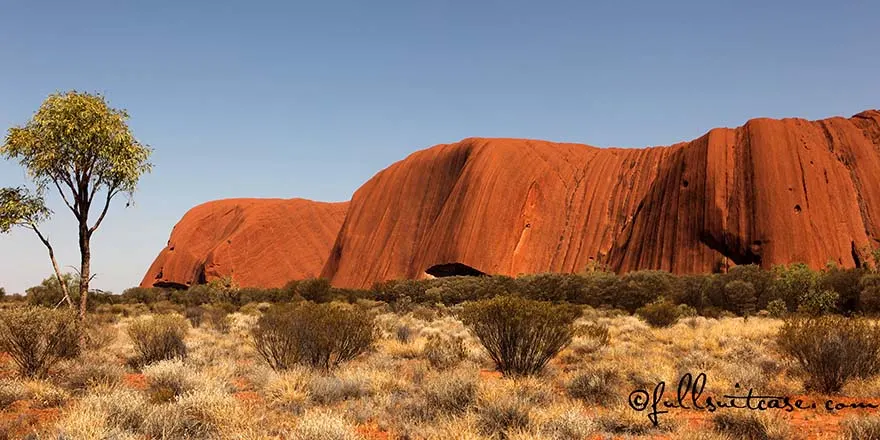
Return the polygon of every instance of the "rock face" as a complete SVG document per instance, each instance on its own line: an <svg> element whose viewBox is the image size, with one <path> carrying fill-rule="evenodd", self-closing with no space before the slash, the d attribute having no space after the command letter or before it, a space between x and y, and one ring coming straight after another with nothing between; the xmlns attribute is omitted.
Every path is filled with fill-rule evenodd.
<svg viewBox="0 0 880 440"><path fill-rule="evenodd" d="M585 145L514 139L472 139L419 151L378 173L355 193L321 275L341 287L368 287L377 281L465 273L517 274L543 272L577 272L596 262L616 270L659 269L680 273L709 272L737 264L756 263L767 266L801 261L818 268L830 260L848 268L862 263L865 248L880 244L880 112L872 110L850 117L816 121L755 119L736 129L718 128L691 142L644 149L597 148ZM266 268L252 267L253 277Z"/></svg>
<svg viewBox="0 0 880 440"><path fill-rule="evenodd" d="M279 287L291 280L318 276L329 254L346 212L347 203L324 203L301 199L229 199L209 202L195 207L188 211L173 230L168 244L155 260L141 283L141 287L184 287L194 283L202 283L229 276L242 287Z"/></svg>

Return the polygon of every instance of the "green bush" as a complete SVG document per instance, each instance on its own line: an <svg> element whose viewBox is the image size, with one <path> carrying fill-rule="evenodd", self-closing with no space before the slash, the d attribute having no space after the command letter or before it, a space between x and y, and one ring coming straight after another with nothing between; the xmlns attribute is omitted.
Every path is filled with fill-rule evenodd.
<svg viewBox="0 0 880 440"><path fill-rule="evenodd" d="M535 300L556 301L574 301L583 296L582 293L584 286L583 278L573 274L551 273L543 273L538 274L522 276L516 279L519 293L526 298Z"/></svg>
<svg viewBox="0 0 880 440"><path fill-rule="evenodd" d="M328 280L319 278L309 279L300 281L295 288L296 295L308 301L318 302L321 303L332 301L332 295L330 282Z"/></svg>
<svg viewBox="0 0 880 440"><path fill-rule="evenodd" d="M654 327L669 327L676 323L680 317L680 309L670 301L666 299L658 299L650 304L643 306L636 310L636 314L643 319L650 325Z"/></svg>
<svg viewBox="0 0 880 440"><path fill-rule="evenodd" d="M252 331L252 335L257 350L273 369L284 370L299 364L321 369L328 370L361 354L371 347L376 337L376 333L373 316L362 308L335 303L316 304L309 301L294 305L273 306L260 318Z"/></svg>
<svg viewBox="0 0 880 440"><path fill-rule="evenodd" d="M138 356L131 361L136 365L141 366L160 361L186 357L187 352L185 340L189 327L185 318L175 314L161 314L137 319L130 324L127 332Z"/></svg>
<svg viewBox="0 0 880 440"><path fill-rule="evenodd" d="M5 351L13 360L17 367L19 374L26 377L45 377L51 368L61 360L75 358L80 354L79 340L82 334L82 329L73 310L53 310L40 307L25 306L7 309L0 311L0 351Z"/></svg>
<svg viewBox="0 0 880 440"><path fill-rule="evenodd" d="M756 300L756 310L766 308L767 304L775 298L773 290L774 276L773 272L763 269L759 266L754 264L740 265L730 268L728 272L722 276L724 283L727 284L733 281L740 281L750 283L752 286Z"/></svg>
<svg viewBox="0 0 880 440"><path fill-rule="evenodd" d="M880 312L880 274L866 274L861 279L859 284L860 288L860 298L859 300L862 311L873 314Z"/></svg>
<svg viewBox="0 0 880 440"><path fill-rule="evenodd" d="M749 282L739 280L735 280L726 284L724 288L726 309L742 316L747 316L752 315L756 311L757 301L754 286Z"/></svg>
<svg viewBox="0 0 880 440"><path fill-rule="evenodd" d="M766 309L770 317L777 318L783 318L788 315L788 310L785 301L780 299L776 299L769 302Z"/></svg>
<svg viewBox="0 0 880 440"><path fill-rule="evenodd" d="M658 298L671 298L674 277L667 272L648 270L629 272L622 277L618 286L618 292L613 303L616 307L624 309L633 314L637 309L654 301Z"/></svg>
<svg viewBox="0 0 880 440"><path fill-rule="evenodd" d="M848 318L832 315L815 318L797 318L786 321L777 337L777 341L783 352L798 361L808 376L804 388L825 393L838 392L850 377L866 378L873 376L880 372L880 324L861 318Z"/></svg>
<svg viewBox="0 0 880 440"><path fill-rule="evenodd" d="M817 316L834 312L837 310L839 301L839 294L831 290L824 290L812 289L802 294L799 299L798 312L806 315Z"/></svg>
<svg viewBox="0 0 880 440"><path fill-rule="evenodd" d="M495 363L498 370L506 376L532 375L540 372L549 361L571 342L574 332L573 322L581 315L579 308L569 305L559 305L510 296L503 296L487 300L465 303L459 315L464 324L476 335Z"/></svg>
<svg viewBox="0 0 880 440"><path fill-rule="evenodd" d="M819 278L818 273L812 270L806 265L802 263L797 263L786 266L774 266L771 271L775 277L770 295L771 299L781 299L785 301L789 310L796 310L798 305L798 300L803 293L815 288Z"/></svg>
<svg viewBox="0 0 880 440"><path fill-rule="evenodd" d="M865 275L866 271L860 268L850 269L844 269L833 265L827 267L820 275L816 286L820 291L829 290L836 292L839 296L838 308L845 313L850 313L858 310L861 290L860 285L860 279Z"/></svg>

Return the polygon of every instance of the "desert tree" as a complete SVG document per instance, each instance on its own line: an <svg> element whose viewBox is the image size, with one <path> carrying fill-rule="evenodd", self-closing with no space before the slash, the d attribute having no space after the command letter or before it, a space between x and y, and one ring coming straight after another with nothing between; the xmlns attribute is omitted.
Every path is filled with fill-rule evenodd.
<svg viewBox="0 0 880 440"><path fill-rule="evenodd" d="M131 132L127 124L129 114L124 110L111 108L103 95L70 91L50 95L25 125L10 128L0 151L0 156L20 162L36 185L38 194L42 194L48 188L54 188L77 221L80 256L79 313L81 319L85 316L90 282L91 238L104 220L112 200L121 193L131 198L141 176L152 169L148 160L152 150L138 141ZM97 204L97 219L91 222L93 204Z"/></svg>
<svg viewBox="0 0 880 440"><path fill-rule="evenodd" d="M7 233L14 227L18 226L32 230L46 247L57 279L59 283L64 298L70 307L74 308L65 280L59 268L52 245L48 239L38 228L39 224L50 217L51 212L45 205L42 197L29 191L23 187L0 188L0 233Z"/></svg>

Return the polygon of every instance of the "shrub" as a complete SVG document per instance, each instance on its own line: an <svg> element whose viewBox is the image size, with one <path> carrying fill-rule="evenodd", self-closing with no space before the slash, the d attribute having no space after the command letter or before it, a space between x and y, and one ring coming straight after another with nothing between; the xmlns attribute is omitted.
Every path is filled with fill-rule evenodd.
<svg viewBox="0 0 880 440"><path fill-rule="evenodd" d="M529 299L551 301L574 301L581 297L584 286L583 279L577 275L557 273L542 273L522 276L516 279L519 293Z"/></svg>
<svg viewBox="0 0 880 440"><path fill-rule="evenodd" d="M875 375L880 369L880 325L861 318L845 318L837 316L825 316L818 318L800 318L788 320L780 330L777 340L782 351L798 361L808 376L805 386L808 390L815 390L825 393L838 392L847 380L854 377L865 378Z"/></svg>
<svg viewBox="0 0 880 440"><path fill-rule="evenodd" d="M312 410L303 415L296 426L291 433L291 440L313 440L317 439L336 440L357 440L362 437L355 432L355 427L341 416L325 410Z"/></svg>
<svg viewBox="0 0 880 440"><path fill-rule="evenodd" d="M858 310L861 290L860 287L860 280L866 272L865 269L857 268L845 269L834 265L827 267L821 274L816 287L820 290L831 290L838 293L839 297L839 309L847 314Z"/></svg>
<svg viewBox="0 0 880 440"><path fill-rule="evenodd" d="M168 401L196 388L196 383L195 373L190 369L179 359L167 360L157 362L143 368L143 373L149 385L152 397L154 402L161 402Z"/></svg>
<svg viewBox="0 0 880 440"><path fill-rule="evenodd" d="M346 400L353 399L371 394L372 390L370 380L361 374L347 374L342 376L322 375L314 375L307 384L308 393L312 401L322 405L327 405Z"/></svg>
<svg viewBox="0 0 880 440"><path fill-rule="evenodd" d="M766 309L770 317L777 318L777 319L785 317L788 313L788 310L785 301L780 299L776 299L769 302Z"/></svg>
<svg viewBox="0 0 880 440"><path fill-rule="evenodd" d="M618 374L615 370L608 368L589 368L577 373L567 385L567 392L571 397L582 400L586 402L603 405L616 400L618 396L617 387L620 382L620 378Z"/></svg>
<svg viewBox="0 0 880 440"><path fill-rule="evenodd" d="M576 332L578 336L584 337L595 341L594 345L598 347L603 347L608 345L610 341L610 332L608 327L604 325L593 323L577 326Z"/></svg>
<svg viewBox="0 0 880 440"><path fill-rule="evenodd" d="M200 306L192 306L185 309L184 315L191 323L192 327L197 328L201 325L203 318L205 314L205 310Z"/></svg>
<svg viewBox="0 0 880 440"><path fill-rule="evenodd" d="M714 429L720 433L727 434L737 439L750 440L785 440L791 438L791 428L785 420L779 417L774 417L768 414L745 410L737 411L731 410L717 412L712 418Z"/></svg>
<svg viewBox="0 0 880 440"><path fill-rule="evenodd" d="M781 299L785 301L789 310L796 310L798 304L798 300L803 293L815 288L818 278L818 273L812 270L803 263L798 263L785 266L773 266L772 271L775 277L772 287L772 293L769 295L774 299Z"/></svg>
<svg viewBox="0 0 880 440"><path fill-rule="evenodd" d="M232 322L229 316L229 310L236 308L228 303L225 306L223 303L209 306L205 310L205 314L207 321L213 329L223 334L228 333L231 328Z"/></svg>
<svg viewBox="0 0 880 440"><path fill-rule="evenodd" d="M450 336L442 334L433 334L428 337L423 350L423 354L425 357L434 368L442 370L450 368L457 365L467 358L467 352L463 338L456 336Z"/></svg>
<svg viewBox="0 0 880 440"><path fill-rule="evenodd" d="M296 294L305 300L322 303L331 301L331 286L328 280L320 278L302 280L296 284L295 291Z"/></svg>
<svg viewBox="0 0 880 440"><path fill-rule="evenodd" d="M837 310L839 299L839 294L831 290L824 290L812 289L802 294L799 299L798 312L804 314L814 316L831 313Z"/></svg>
<svg viewBox="0 0 880 440"><path fill-rule="evenodd" d="M80 351L79 340L82 334L82 329L73 312L68 310L54 310L27 306L13 308L0 311L0 351L6 351L16 364L19 374L26 377L44 377L53 366L62 359L76 358Z"/></svg>
<svg viewBox="0 0 880 440"><path fill-rule="evenodd" d="M687 305L697 310L701 310L710 305L709 294L712 280L711 276L703 275L684 275L676 278L675 285L675 292L672 297L676 303Z"/></svg>
<svg viewBox="0 0 880 440"><path fill-rule="evenodd" d="M774 299L774 293L772 289L774 278L773 272L766 270L755 264L748 264L731 267L728 272L722 276L725 284L735 281L749 282L754 290L756 301L756 309L762 309L766 307L768 303Z"/></svg>
<svg viewBox="0 0 880 440"><path fill-rule="evenodd" d="M287 369L297 364L328 370L361 354L371 347L376 337L376 332L373 317L365 310L355 307L331 303L323 304L304 302L298 305L276 306L269 309L257 322L252 334L257 350L273 369L280 370Z"/></svg>
<svg viewBox="0 0 880 440"><path fill-rule="evenodd" d="M508 432L527 428L531 421L531 412L534 402L518 394L503 392L495 392L480 397L477 408L477 425L480 431L493 437L506 438Z"/></svg>
<svg viewBox="0 0 880 440"><path fill-rule="evenodd" d="M860 293L859 300L861 309L868 313L875 313L880 312L880 274L865 274L860 281Z"/></svg>
<svg viewBox="0 0 880 440"><path fill-rule="evenodd" d="M77 361L67 370L63 376L63 383L65 387L76 392L80 391L84 391L91 387L102 386L110 386L120 382L124 374L124 368L117 364L88 356L84 356L83 359Z"/></svg>
<svg viewBox="0 0 880 440"><path fill-rule="evenodd" d="M405 324L401 324L396 327L395 334L396 339L400 342L405 344L411 342L412 338L412 334L413 332L412 328Z"/></svg>
<svg viewBox="0 0 880 440"><path fill-rule="evenodd" d="M749 282L739 280L735 280L726 284L724 289L726 308L729 310L742 316L747 316L751 315L756 311L757 299L754 286Z"/></svg>
<svg viewBox="0 0 880 440"><path fill-rule="evenodd" d="M508 296L468 303L463 306L460 316L464 324L476 335L495 363L498 370L506 376L513 375L529 375L539 373L549 361L571 342L574 332L573 322L581 315L579 308L568 305L557 305L515 297Z"/></svg>
<svg viewBox="0 0 880 440"><path fill-rule="evenodd" d="M154 315L147 318L141 318L132 322L128 329L128 334L132 341L137 356L132 362L137 365L144 365L159 361L180 358L185 358L187 353L186 346L184 341L188 330L188 324L184 318L175 314Z"/></svg>
<svg viewBox="0 0 880 440"><path fill-rule="evenodd" d="M636 310L636 314L643 319L650 325L654 327L667 327L671 326L677 322L680 316L680 309L667 299L659 299Z"/></svg>
<svg viewBox="0 0 880 440"><path fill-rule="evenodd" d="M868 415L864 416L849 416L840 422L842 433L842 440L880 440L880 416L874 415Z"/></svg>
<svg viewBox="0 0 880 440"><path fill-rule="evenodd" d="M671 296L672 290L672 283L674 279L668 272L649 270L630 272L622 277L618 286L619 290L615 298L614 305L627 311L633 313L639 308L652 302L661 297L667 298Z"/></svg>

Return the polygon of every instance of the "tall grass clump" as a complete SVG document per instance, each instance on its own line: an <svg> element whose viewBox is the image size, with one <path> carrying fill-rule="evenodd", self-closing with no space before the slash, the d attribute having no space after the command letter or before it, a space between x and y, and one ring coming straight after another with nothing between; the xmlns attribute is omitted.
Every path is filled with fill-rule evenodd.
<svg viewBox="0 0 880 440"><path fill-rule="evenodd" d="M570 343L575 331L573 323L581 314L579 307L568 305L560 305L510 296L502 296L491 299L473 302L464 304L460 314L461 320L477 337L502 374L506 376L534 375L540 372L548 362Z"/></svg>
<svg viewBox="0 0 880 440"><path fill-rule="evenodd" d="M356 357L370 348L377 337L373 316L367 311L357 307L334 303L317 304L309 302L305 302L295 305L271 307L257 322L251 333L258 353L276 370L286 370L298 364L324 370L329 370Z"/></svg>
<svg viewBox="0 0 880 440"><path fill-rule="evenodd" d="M174 314L163 314L139 319L132 322L128 329L128 334L138 355L132 362L137 365L145 365L160 361L186 357L187 352L185 341L189 325L184 317Z"/></svg>
<svg viewBox="0 0 880 440"><path fill-rule="evenodd" d="M880 372L880 324L861 318L847 318L839 316L824 316L816 318L794 318L785 322L777 337L777 342L784 353L797 360L808 376L804 388L825 393L837 393L850 378L869 378Z"/></svg>
<svg viewBox="0 0 880 440"><path fill-rule="evenodd" d="M26 377L44 377L53 366L63 359L77 358L80 352L79 340L82 334L82 329L74 313L68 310L53 310L40 307L24 306L0 311L0 351L7 352L14 362L20 375Z"/></svg>

